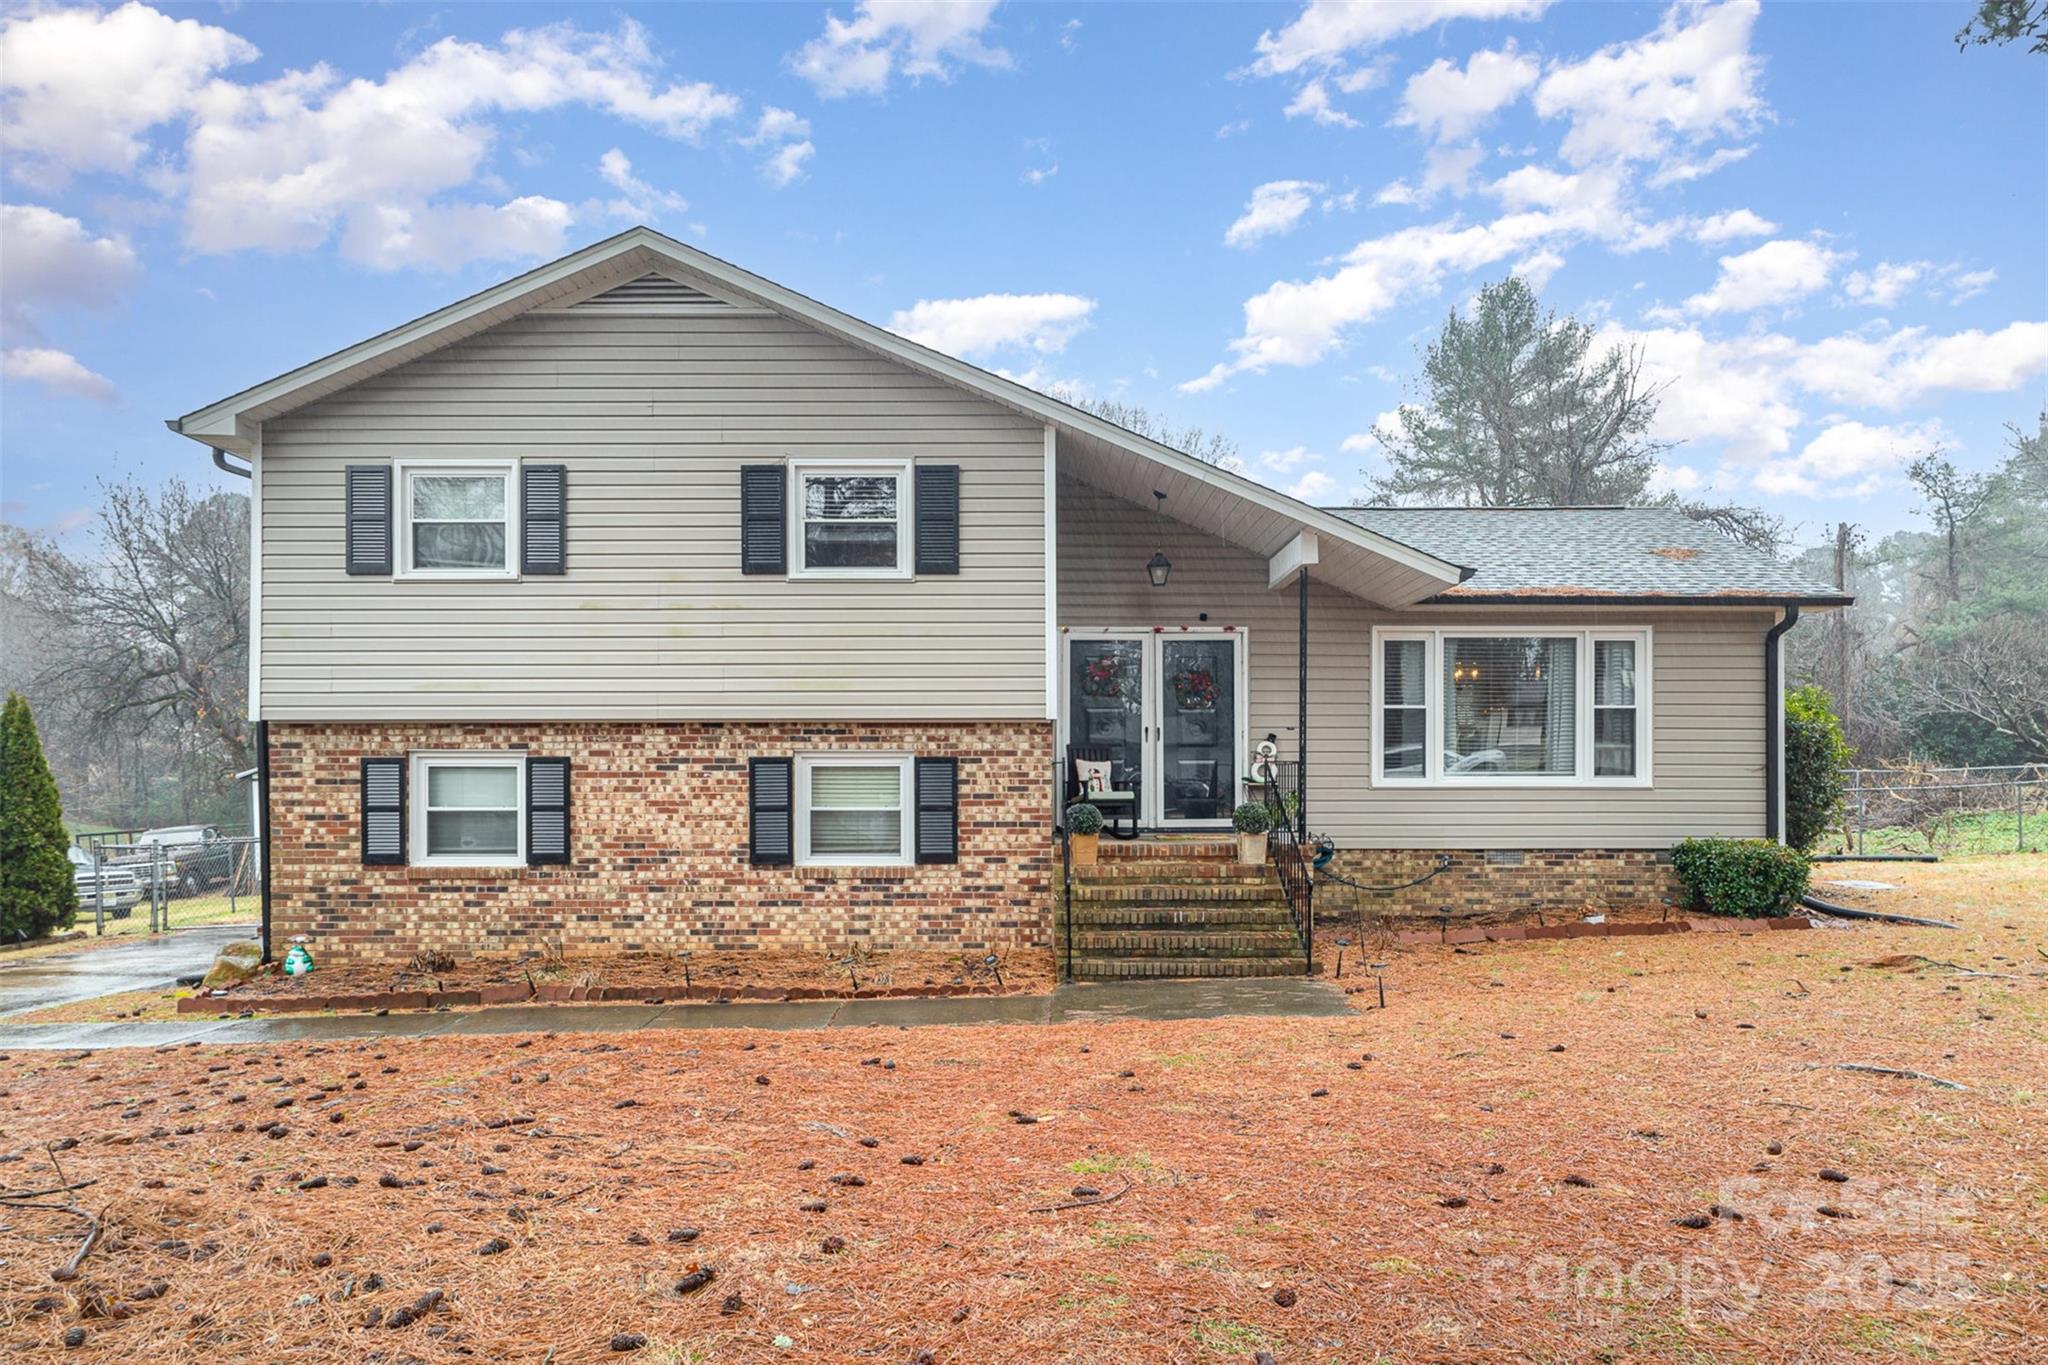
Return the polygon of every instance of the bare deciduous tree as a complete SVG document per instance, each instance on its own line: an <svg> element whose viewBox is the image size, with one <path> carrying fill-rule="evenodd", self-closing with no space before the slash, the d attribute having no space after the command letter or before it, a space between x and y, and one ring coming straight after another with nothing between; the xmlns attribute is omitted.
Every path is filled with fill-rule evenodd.
<svg viewBox="0 0 2048 1365"><path fill-rule="evenodd" d="M1125 404L1112 399L1083 397L1069 391L1055 390L1050 396L1144 437L1158 442L1208 464L1221 466L1236 459L1238 451L1237 443L1226 436L1196 426L1176 427L1167 418L1141 406Z"/></svg>
<svg viewBox="0 0 2048 1365"><path fill-rule="evenodd" d="M152 490L133 484L104 485L98 540L92 552L75 556L48 540L30 541L21 551L20 593L45 633L38 692L56 697L91 729L165 721L203 731L225 761L239 765L247 750L248 553L249 527L247 498L225 492L196 498L179 479Z"/></svg>

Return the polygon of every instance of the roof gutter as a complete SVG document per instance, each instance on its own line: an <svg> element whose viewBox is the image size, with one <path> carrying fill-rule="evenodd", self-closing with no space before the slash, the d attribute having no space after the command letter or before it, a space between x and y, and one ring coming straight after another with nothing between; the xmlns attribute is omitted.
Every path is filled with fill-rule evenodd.
<svg viewBox="0 0 2048 1365"><path fill-rule="evenodd" d="M218 447L212 447L211 452L214 465L226 473L245 479L251 478L252 474L251 468L230 463L231 458L228 452Z"/></svg>
<svg viewBox="0 0 2048 1365"><path fill-rule="evenodd" d="M1782 775L1784 758L1783 737L1782 638L1799 621L1800 607L1795 603L1787 603L1783 616L1766 634L1763 647L1765 720L1765 837L1783 843L1784 821Z"/></svg>
<svg viewBox="0 0 2048 1365"><path fill-rule="evenodd" d="M1712 594L1708 595L1564 593L1471 593L1456 591L1439 594L1426 602L1431 606L1479 605L1490 606L1619 606L1642 607L1675 606L1759 607L1782 608L1796 612L1800 607L1826 609L1850 607L1856 599L1847 595L1804 596Z"/></svg>

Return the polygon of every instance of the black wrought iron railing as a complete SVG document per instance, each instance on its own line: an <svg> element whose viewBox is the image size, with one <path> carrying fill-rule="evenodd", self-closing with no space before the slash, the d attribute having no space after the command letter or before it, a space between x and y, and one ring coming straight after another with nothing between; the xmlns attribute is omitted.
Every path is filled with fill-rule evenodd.
<svg viewBox="0 0 2048 1365"><path fill-rule="evenodd" d="M1297 763L1284 762L1275 764L1276 773L1259 788L1271 822L1268 839L1268 854L1287 901L1290 915L1303 952L1305 973L1313 974L1314 921L1312 849L1301 804Z"/></svg>

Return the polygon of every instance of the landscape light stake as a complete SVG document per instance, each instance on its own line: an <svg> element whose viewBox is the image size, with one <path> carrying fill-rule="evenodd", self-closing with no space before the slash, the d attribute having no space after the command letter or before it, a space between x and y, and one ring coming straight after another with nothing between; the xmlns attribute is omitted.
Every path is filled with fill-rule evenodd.
<svg viewBox="0 0 2048 1365"><path fill-rule="evenodd" d="M1350 938L1341 937L1336 940L1339 950L1336 961L1335 972L1335 980L1341 980L1343 972L1344 949L1349 946Z"/></svg>
<svg viewBox="0 0 2048 1365"><path fill-rule="evenodd" d="M685 976L686 994L693 989L690 968L691 951L686 949L681 951L678 955L681 961Z"/></svg>
<svg viewBox="0 0 2048 1365"><path fill-rule="evenodd" d="M1384 973L1388 964L1384 963L1374 963L1370 965L1370 969L1376 977L1378 989L1378 1008L1384 1010L1386 1007L1384 977Z"/></svg>
<svg viewBox="0 0 2048 1365"><path fill-rule="evenodd" d="M1004 988L1000 970L999 958L995 953L989 953L985 960L986 964L994 973L999 990Z"/></svg>

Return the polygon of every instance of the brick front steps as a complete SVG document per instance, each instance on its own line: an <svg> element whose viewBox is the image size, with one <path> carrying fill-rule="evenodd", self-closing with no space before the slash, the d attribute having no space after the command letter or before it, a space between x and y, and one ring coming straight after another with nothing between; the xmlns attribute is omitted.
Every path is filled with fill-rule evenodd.
<svg viewBox="0 0 2048 1365"><path fill-rule="evenodd" d="M1080 980L1301 975L1307 967L1280 884L1268 866L1238 863L1235 840L1153 839L1125 842L1104 839L1098 865L1072 869L1073 976Z"/></svg>

